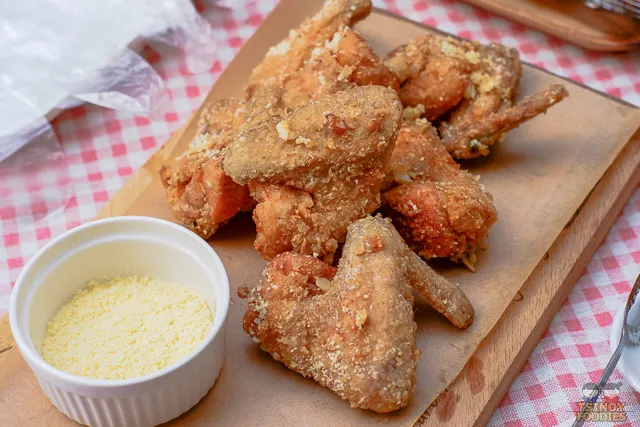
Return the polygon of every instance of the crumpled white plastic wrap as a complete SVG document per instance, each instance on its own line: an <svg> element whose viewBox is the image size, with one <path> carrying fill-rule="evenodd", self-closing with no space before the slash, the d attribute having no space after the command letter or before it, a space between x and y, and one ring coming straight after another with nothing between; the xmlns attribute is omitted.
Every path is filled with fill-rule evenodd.
<svg viewBox="0 0 640 427"><path fill-rule="evenodd" d="M148 115L162 93L164 83L149 64L129 47L141 39L191 49L211 50L210 27L198 14L189 0L104 0L95 2L83 0L20 0L0 3L0 161L5 159L34 137L48 131L45 117L51 117L54 111L87 102L110 108ZM190 55L205 61L206 55ZM205 68L207 64L195 64L197 68Z"/></svg>
<svg viewBox="0 0 640 427"><path fill-rule="evenodd" d="M64 155L49 122L60 111L86 102L109 108L147 115L151 113L164 93L163 80L136 51L146 43L155 48L170 46L188 51L187 65L193 73L206 71L213 64L215 48L209 24L198 14L190 0L21 0L0 2L0 207L26 204L24 191L15 191L23 185L35 188L29 195L31 206L39 196L48 213L64 206L70 192L64 186L66 170ZM58 193L39 194L33 184L34 178L48 175L59 177Z"/></svg>

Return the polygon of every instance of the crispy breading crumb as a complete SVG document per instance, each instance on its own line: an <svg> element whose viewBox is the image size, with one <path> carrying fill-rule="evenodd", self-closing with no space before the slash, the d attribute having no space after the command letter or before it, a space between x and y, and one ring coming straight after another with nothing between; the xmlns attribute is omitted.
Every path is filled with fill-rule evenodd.
<svg viewBox="0 0 640 427"><path fill-rule="evenodd" d="M240 286L237 291L238 296L243 299L247 298L250 292L249 288L246 286Z"/></svg>
<svg viewBox="0 0 640 427"><path fill-rule="evenodd" d="M312 141L311 140L311 139L301 136L297 136L299 137L296 137L295 142L298 144L307 144Z"/></svg>
<svg viewBox="0 0 640 427"><path fill-rule="evenodd" d="M361 309L356 311L355 318L355 322L357 327L361 328L365 323L367 319L367 312L365 309Z"/></svg>
<svg viewBox="0 0 640 427"><path fill-rule="evenodd" d="M336 31L333 36L330 40L326 42L325 47L331 51L335 52L338 48L340 40L341 40L342 36L340 31Z"/></svg>
<svg viewBox="0 0 640 427"><path fill-rule="evenodd" d="M485 73L480 71L476 71L471 74L471 80L477 88L479 93L482 94L487 93L497 87L498 81L497 79L492 77Z"/></svg>

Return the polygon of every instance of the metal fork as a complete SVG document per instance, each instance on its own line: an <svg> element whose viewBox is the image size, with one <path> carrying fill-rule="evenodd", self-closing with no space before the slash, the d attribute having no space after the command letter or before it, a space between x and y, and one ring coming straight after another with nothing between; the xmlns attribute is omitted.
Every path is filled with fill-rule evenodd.
<svg viewBox="0 0 640 427"><path fill-rule="evenodd" d="M640 0L586 0L585 3L589 8L596 9L600 8L620 14L633 17L640 20Z"/></svg>
<svg viewBox="0 0 640 427"><path fill-rule="evenodd" d="M597 402L598 398L602 393L606 384L617 364L625 348L640 346L640 320L637 315L635 319L628 319L629 312L640 292L640 274L636 280L627 300L623 318L622 332L620 342L613 354L594 390L589 398L588 402L594 403ZM573 427L579 427L583 425L587 415L590 411L589 406L585 405L576 418Z"/></svg>

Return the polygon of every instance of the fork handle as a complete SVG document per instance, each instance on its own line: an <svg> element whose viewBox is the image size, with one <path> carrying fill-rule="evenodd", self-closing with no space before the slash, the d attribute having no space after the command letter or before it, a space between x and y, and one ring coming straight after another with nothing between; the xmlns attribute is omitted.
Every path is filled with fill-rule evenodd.
<svg viewBox="0 0 640 427"><path fill-rule="evenodd" d="M593 403L597 402L598 398L602 393L606 384L617 364L621 356L624 347L622 336L621 339L609 362L603 372L596 386L597 390L597 394L590 396L587 403ZM588 414L591 410L590 405L585 405L577 416L575 421L572 427L580 427L584 424Z"/></svg>

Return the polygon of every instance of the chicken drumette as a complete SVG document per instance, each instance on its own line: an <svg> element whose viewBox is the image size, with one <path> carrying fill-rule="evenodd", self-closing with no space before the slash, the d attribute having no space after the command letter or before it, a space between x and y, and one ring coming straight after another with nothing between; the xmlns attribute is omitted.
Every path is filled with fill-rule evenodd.
<svg viewBox="0 0 640 427"><path fill-rule="evenodd" d="M160 173L168 201L178 222L205 238L210 237L218 228L242 209L251 209L253 204L247 187L237 184L221 170L221 150L233 140L245 119L245 102L240 100L227 99L213 103L202 111L198 124L198 131L187 151L178 157L175 164L163 166Z"/></svg>
<svg viewBox="0 0 640 427"><path fill-rule="evenodd" d="M257 229L256 247L267 260L279 253L292 250L304 254L313 254L330 260L339 243L344 241L348 224L372 212L380 205L380 190L402 118L402 107L395 91L379 86L357 86L310 103L286 115L279 90L263 89L255 94L247 108L261 111L261 117L228 146L224 153L223 169L237 184L249 184L253 197L259 202L253 214Z"/></svg>
<svg viewBox="0 0 640 427"><path fill-rule="evenodd" d="M380 412L394 411L407 405L415 380L416 361L420 354L415 341L416 326L413 319L413 305L412 286L421 292L435 308L457 326L463 328L469 326L473 319L473 308L462 290L433 271L415 254L411 252L387 219L367 217L350 225L342 256L337 269L311 256L292 253L280 254L266 266L263 281L251 291L243 326L246 333L276 360L306 377L310 377L348 401L353 406Z"/></svg>
<svg viewBox="0 0 640 427"><path fill-rule="evenodd" d="M394 224L409 246L424 258L443 257L464 263L469 269L474 270L476 249L498 217L491 197L473 175L461 169L442 144L433 126L426 119L413 117L408 108L405 112L406 119L400 130L390 164L390 174L388 180L399 186L383 193L383 211L393 219Z"/></svg>

